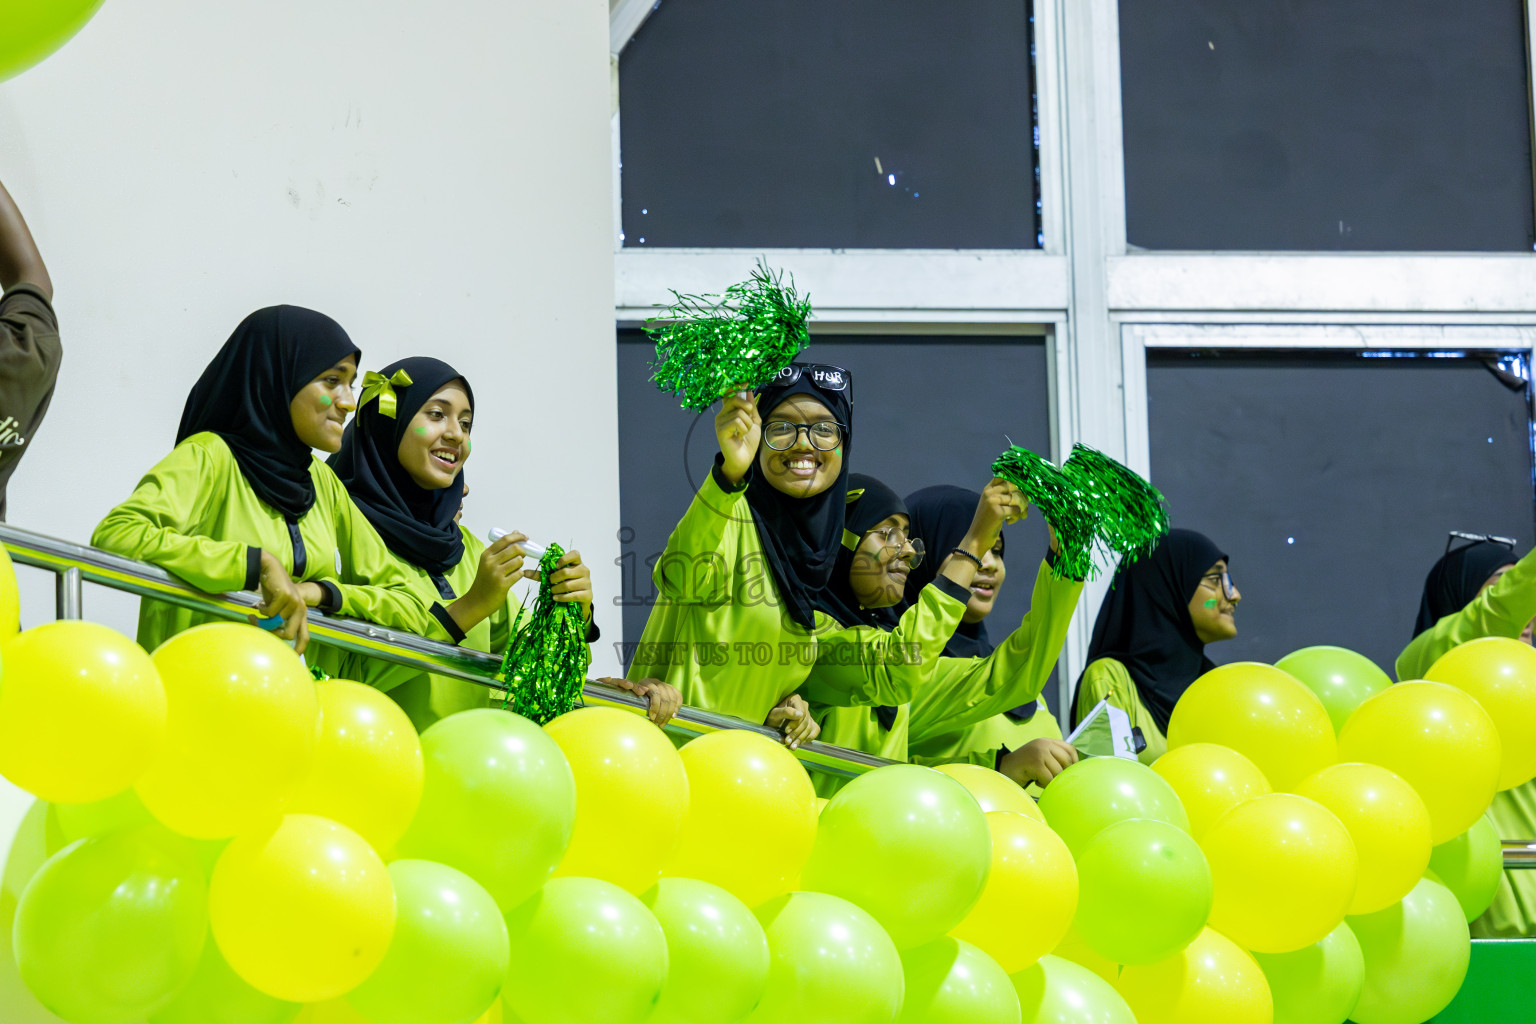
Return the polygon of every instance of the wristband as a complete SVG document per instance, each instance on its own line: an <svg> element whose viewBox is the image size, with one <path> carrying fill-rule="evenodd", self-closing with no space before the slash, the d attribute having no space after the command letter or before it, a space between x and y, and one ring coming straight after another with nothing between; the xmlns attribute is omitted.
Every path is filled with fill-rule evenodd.
<svg viewBox="0 0 1536 1024"><path fill-rule="evenodd" d="M982 563L981 559L963 548L957 547L952 549L951 554L957 554L973 562L979 571L982 567Z"/></svg>

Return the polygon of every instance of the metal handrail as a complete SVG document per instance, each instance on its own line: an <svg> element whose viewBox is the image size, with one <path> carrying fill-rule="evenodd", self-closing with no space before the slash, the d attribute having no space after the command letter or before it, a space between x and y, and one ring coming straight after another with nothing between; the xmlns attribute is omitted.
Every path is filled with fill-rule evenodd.
<svg viewBox="0 0 1536 1024"><path fill-rule="evenodd" d="M227 619L245 621L260 599L251 592L206 593L152 565L0 522L0 540L15 562L52 571L56 576L57 618L78 618L83 616L83 583L88 582ZM495 678L502 660L498 657L354 620L333 617L309 610L310 641L498 689L503 687ZM841 777L854 777L893 761L815 741L792 751L808 770ZM668 733L689 738L728 729L753 731L778 741L780 733L764 726L684 705L665 727ZM582 694L587 705L618 707L643 713L647 705L643 698L589 679Z"/></svg>

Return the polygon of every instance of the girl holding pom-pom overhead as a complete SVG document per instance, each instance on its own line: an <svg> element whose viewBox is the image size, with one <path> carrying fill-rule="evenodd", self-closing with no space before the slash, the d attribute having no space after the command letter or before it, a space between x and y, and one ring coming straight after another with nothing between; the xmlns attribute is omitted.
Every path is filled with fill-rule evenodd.
<svg viewBox="0 0 1536 1024"><path fill-rule="evenodd" d="M781 728L791 747L813 738L819 729L797 692L816 660L817 637L829 627L829 619L816 611L815 598L831 579L842 542L852 424L851 376L842 367L795 363L753 394L739 392L725 398L714 423L720 454L656 564L653 574L659 595L637 648L630 675L657 677L679 688L686 704Z"/></svg>
<svg viewBox="0 0 1536 1024"><path fill-rule="evenodd" d="M1140 730L1147 746L1137 756L1149 765L1166 751L1166 730L1174 705L1195 680L1215 666L1205 654L1205 645L1237 636L1234 614L1241 598L1228 573L1228 557L1209 538L1192 530L1174 529L1160 542L1149 557L1120 565L1097 617L1088 654L1088 664L1078 682L1072 716L1074 724L1103 699L1127 713L1132 727ZM1089 749L1089 753L1106 754L1111 750Z"/></svg>
<svg viewBox="0 0 1536 1024"><path fill-rule="evenodd" d="M346 416L354 407L352 387L361 353L338 323L321 313L292 305L260 309L243 320L203 373L187 398L174 450L147 473L127 500L111 511L93 532L93 546L152 563L207 592L260 589L264 621L302 652L307 643L307 608L313 607L444 640L449 636L415 597L376 531L351 501L338 478L311 450L335 452L341 445ZM177 633L214 617L146 597L141 604L138 640L148 650Z"/></svg>
<svg viewBox="0 0 1536 1024"><path fill-rule="evenodd" d="M474 393L464 376L442 360L415 356L366 374L357 415L347 428L339 451L327 461L387 546L392 564L408 581L417 599L457 644L487 653L505 648L520 605L510 588L520 579L538 579L538 570L524 567L523 533L506 533L488 546L458 522L467 487L463 470L472 450ZM419 730L456 711L488 706L489 690L484 686L325 647L317 660L329 674L365 682L389 693L405 709ZM550 580L554 601L579 605L590 642L599 635L593 622L590 571L577 551L565 552Z"/></svg>
<svg viewBox="0 0 1536 1024"><path fill-rule="evenodd" d="M1015 486L995 478L981 494L952 488L968 498L965 515L947 546L934 548L935 573L906 504L889 488L871 477L851 477L844 547L835 579L822 599L822 608L843 627L822 637L818 661L804 687L828 742L896 760L907 760L911 749L985 722L1007 708L1037 697L1058 657L1082 583L1042 573L1032 609L1012 636L987 656L945 657L975 597L973 590L990 567L1003 524L1023 517L1027 504ZM848 706L847 696L879 691L910 693L909 702L879 707ZM840 780L817 779L824 796L840 786ZM898 616L894 607L910 588L915 597Z"/></svg>
<svg viewBox="0 0 1536 1024"><path fill-rule="evenodd" d="M1051 548L1037 570L1029 608L1021 625L996 648L985 625L1007 576L1004 537L1000 531L980 554L981 560L967 591L961 620L944 648L940 671L928 701L914 703L910 758L920 764L974 763L1000 771L1022 785L1044 785L1078 758L1075 750L1062 741L1060 727L1040 697L1058 660L1083 583L1052 571L1059 557L1058 537L1051 529ZM938 485L920 490L907 497L914 535L939 552L967 544L977 493L957 486ZM906 582L908 603L930 582L932 571L919 567ZM968 695L978 680L987 681L979 699Z"/></svg>

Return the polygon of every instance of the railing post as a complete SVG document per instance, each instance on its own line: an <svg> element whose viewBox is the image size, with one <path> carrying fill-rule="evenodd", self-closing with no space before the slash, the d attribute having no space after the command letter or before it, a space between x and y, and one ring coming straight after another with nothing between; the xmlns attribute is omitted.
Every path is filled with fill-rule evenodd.
<svg viewBox="0 0 1536 1024"><path fill-rule="evenodd" d="M71 567L57 574L56 579L56 619L80 620L83 616L83 583L81 570L77 567Z"/></svg>

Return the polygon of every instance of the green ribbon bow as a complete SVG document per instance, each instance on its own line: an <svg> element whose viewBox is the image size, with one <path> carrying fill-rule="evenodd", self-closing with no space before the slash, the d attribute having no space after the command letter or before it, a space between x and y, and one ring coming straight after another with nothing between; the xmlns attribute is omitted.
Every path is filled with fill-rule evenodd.
<svg viewBox="0 0 1536 1024"><path fill-rule="evenodd" d="M379 400L379 410L382 415L391 418L396 418L398 404L395 386L406 387L414 382L404 369L399 369L388 379L376 371L366 371L364 377L364 386L358 408L375 398Z"/></svg>

